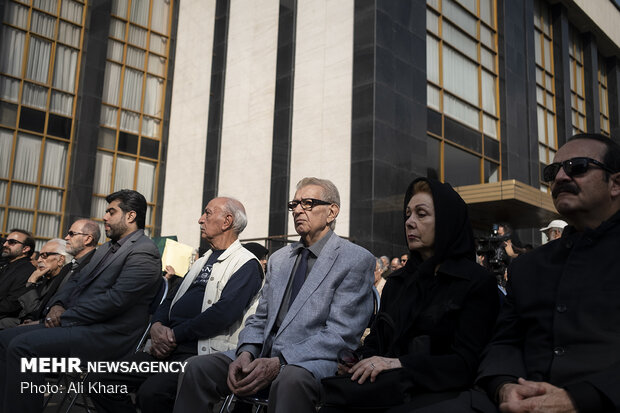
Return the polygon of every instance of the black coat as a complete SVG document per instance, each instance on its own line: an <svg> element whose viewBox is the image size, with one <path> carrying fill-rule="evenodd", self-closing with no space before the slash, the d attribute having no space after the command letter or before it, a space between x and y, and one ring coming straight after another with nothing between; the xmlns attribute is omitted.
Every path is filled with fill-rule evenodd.
<svg viewBox="0 0 620 413"><path fill-rule="evenodd" d="M18 299L26 290L26 284L29 277L36 268L31 263L29 257L24 257L8 264L0 274L0 318L9 317L17 317L21 310L21 306Z"/></svg>
<svg viewBox="0 0 620 413"><path fill-rule="evenodd" d="M404 201L405 209L412 195L414 184L421 180L426 181L431 189L435 212L435 229L434 256L424 261L416 251L410 251L410 258L405 267L390 276L383 291L380 310L363 347L358 350L366 357L376 355L399 358L404 368L411 376L415 386L414 391L441 392L465 389L472 385L478 366L479 356L490 338L499 308L499 297L495 278L481 266L474 262L475 250L473 235L465 203L449 184L423 178L412 182L407 191Z"/></svg>
<svg viewBox="0 0 620 413"><path fill-rule="evenodd" d="M70 277L77 273L89 263L96 250L92 250L78 261L78 265L72 273L72 263L66 264L56 276L50 279L44 278L37 283L28 287L26 293L19 297L19 301L22 307L22 310L19 316L22 322L27 319L32 320L37 320L42 319L49 309L47 306L48 302L62 285L66 277Z"/></svg>
<svg viewBox="0 0 620 413"><path fill-rule="evenodd" d="M578 233L571 227L566 228L561 239L550 242L516 259L509 268L508 294L498 321L497 330L481 365L480 380L492 394L497 385L507 377L515 381L518 376L537 381L545 381L567 390L580 411L620 412L620 301L620 262L617 255L620 251L620 211L601 225L596 229Z"/></svg>
<svg viewBox="0 0 620 413"><path fill-rule="evenodd" d="M404 268L393 273L388 279L382 295L380 312L360 352L366 357L376 355L399 358L403 366L410 374L417 390L438 392L465 389L473 384L479 363L479 356L490 338L499 307L498 291L494 277L478 264L465 259L453 260L449 259L440 266L436 275L415 285L415 275ZM411 307L410 303L418 303L422 304Z"/></svg>

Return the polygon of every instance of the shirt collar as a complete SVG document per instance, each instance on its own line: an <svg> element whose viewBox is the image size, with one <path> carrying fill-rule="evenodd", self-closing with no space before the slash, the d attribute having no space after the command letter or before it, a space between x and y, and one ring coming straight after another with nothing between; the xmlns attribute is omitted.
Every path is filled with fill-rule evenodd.
<svg viewBox="0 0 620 413"><path fill-rule="evenodd" d="M312 253L313 256L318 258L322 250L328 241L332 237L333 232L330 228L327 233L320 239L307 249ZM300 243L293 249L297 252L304 247L303 243Z"/></svg>
<svg viewBox="0 0 620 413"><path fill-rule="evenodd" d="M137 232L142 230L140 229L139 229L132 232L119 240L115 241L111 241L111 247L114 251L112 252L115 252L133 235Z"/></svg>

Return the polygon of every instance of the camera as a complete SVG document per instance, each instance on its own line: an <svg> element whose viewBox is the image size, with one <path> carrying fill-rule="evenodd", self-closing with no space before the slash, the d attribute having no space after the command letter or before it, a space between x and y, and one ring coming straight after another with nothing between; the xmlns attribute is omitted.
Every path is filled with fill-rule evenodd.
<svg viewBox="0 0 620 413"><path fill-rule="evenodd" d="M477 246L476 249L476 254L481 257L482 265L495 275L499 285L503 287L506 281L504 278L505 271L510 261L510 259L504 247L506 241L510 239L510 235L499 235L498 230L499 228L499 224L494 224L490 236L480 237L476 239Z"/></svg>

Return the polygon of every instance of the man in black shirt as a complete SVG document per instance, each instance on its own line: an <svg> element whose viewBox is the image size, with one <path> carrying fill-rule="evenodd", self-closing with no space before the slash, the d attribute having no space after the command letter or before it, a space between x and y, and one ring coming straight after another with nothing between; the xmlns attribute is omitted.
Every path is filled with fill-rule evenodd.
<svg viewBox="0 0 620 413"><path fill-rule="evenodd" d="M35 247L34 241L31 235L27 231L16 229L12 229L2 247L2 257L9 262L0 270L0 329L11 327L17 325L19 321L18 316L21 310L21 306L18 300L19 297L26 292L26 283L29 277L36 268L30 263L30 257Z"/></svg>
<svg viewBox="0 0 620 413"><path fill-rule="evenodd" d="M244 317L254 312L257 293L262 283L263 271L258 260L239 243L238 236L248 223L243 205L237 200L230 198L215 198L209 202L199 220L201 236L209 242L211 249L195 262L178 287L176 293L169 295L156 311L150 332L151 342L149 353L139 352L130 357L130 361L181 361L198 354L206 354L235 348ZM126 385L130 391L136 391L136 401L142 412L172 412L176 391L178 373L136 373L130 374L89 375L89 382ZM121 412L136 412L128 395L101 394L91 394L98 411Z"/></svg>

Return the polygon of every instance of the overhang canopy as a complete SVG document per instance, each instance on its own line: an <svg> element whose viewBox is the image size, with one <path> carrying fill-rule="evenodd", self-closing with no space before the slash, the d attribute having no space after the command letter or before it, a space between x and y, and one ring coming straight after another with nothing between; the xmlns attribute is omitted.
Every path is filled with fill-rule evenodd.
<svg viewBox="0 0 620 413"><path fill-rule="evenodd" d="M501 182L455 187L456 190L469 206L470 219L474 228L488 231L493 223L507 222L515 228L538 228L546 226L550 221L560 217L553 204L550 194L543 192L538 189L515 180L507 180Z"/></svg>

